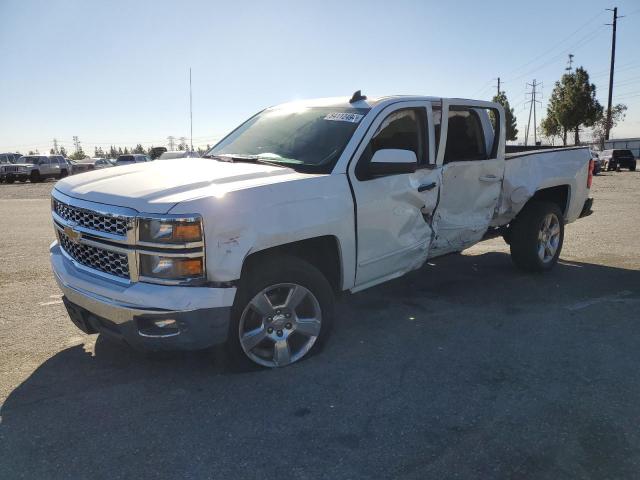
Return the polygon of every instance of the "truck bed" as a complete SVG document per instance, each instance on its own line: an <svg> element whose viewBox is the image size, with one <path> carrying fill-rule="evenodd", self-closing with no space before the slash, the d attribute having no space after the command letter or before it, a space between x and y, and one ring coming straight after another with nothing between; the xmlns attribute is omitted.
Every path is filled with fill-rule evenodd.
<svg viewBox="0 0 640 480"><path fill-rule="evenodd" d="M566 148L540 148L533 150L527 150L505 154L505 169L503 191L500 201L497 214L492 223L493 227L506 224L513 219L531 197L539 191L552 188L565 190L567 202L564 214L567 223L574 221L578 218L589 193L587 182L589 171L589 162L591 158L588 147L570 147Z"/></svg>

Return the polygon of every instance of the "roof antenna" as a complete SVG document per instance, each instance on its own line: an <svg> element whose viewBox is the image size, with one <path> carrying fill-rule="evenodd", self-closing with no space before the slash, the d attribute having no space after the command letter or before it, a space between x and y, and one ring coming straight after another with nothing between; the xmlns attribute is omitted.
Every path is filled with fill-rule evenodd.
<svg viewBox="0 0 640 480"><path fill-rule="evenodd" d="M353 95L349 101L349 103L354 103L361 100L366 100L367 97L361 94L361 90L357 90Z"/></svg>

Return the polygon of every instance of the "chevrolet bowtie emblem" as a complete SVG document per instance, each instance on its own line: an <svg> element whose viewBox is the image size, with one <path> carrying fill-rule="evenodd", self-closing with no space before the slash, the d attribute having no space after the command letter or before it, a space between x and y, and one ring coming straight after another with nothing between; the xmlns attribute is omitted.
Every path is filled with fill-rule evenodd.
<svg viewBox="0 0 640 480"><path fill-rule="evenodd" d="M66 226L64 228L64 233L72 242L76 243L80 242L79 241L82 237L82 233L73 229L72 227Z"/></svg>

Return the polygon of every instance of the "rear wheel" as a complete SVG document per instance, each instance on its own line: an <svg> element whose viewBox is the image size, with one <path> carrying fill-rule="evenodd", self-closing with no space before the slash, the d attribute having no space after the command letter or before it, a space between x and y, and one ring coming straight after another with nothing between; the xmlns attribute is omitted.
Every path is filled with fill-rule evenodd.
<svg viewBox="0 0 640 480"><path fill-rule="evenodd" d="M629 168L630 171L635 171L636 169L636 164L634 163L632 163Z"/></svg>
<svg viewBox="0 0 640 480"><path fill-rule="evenodd" d="M333 291L328 281L320 271L304 260L288 256L263 261L255 264L245 273L245 279L241 280L233 307L228 342L228 347L235 360L245 364L251 362L266 367L282 367L299 361L319 346L329 333L333 317L334 301Z"/></svg>
<svg viewBox="0 0 640 480"><path fill-rule="evenodd" d="M512 260L516 266L524 270L537 272L550 270L557 262L563 245L564 229L564 220L561 210L556 204L549 202L535 202L526 206L510 227L510 243Z"/></svg>
<svg viewBox="0 0 640 480"><path fill-rule="evenodd" d="M63 178L67 176L68 176L68 174L67 170L61 170L61 172L59 176L59 178Z"/></svg>

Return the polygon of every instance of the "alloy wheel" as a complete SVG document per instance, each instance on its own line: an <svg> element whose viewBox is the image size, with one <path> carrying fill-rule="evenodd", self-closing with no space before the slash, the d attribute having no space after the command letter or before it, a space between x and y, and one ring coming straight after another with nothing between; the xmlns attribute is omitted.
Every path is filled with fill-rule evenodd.
<svg viewBox="0 0 640 480"><path fill-rule="evenodd" d="M254 296L245 308L239 321L239 338L242 349L251 360L266 367L282 367L298 361L306 355L313 346L320 334L322 322L322 315L320 305L314 294L303 286L292 283L282 283L267 287Z"/></svg>

